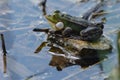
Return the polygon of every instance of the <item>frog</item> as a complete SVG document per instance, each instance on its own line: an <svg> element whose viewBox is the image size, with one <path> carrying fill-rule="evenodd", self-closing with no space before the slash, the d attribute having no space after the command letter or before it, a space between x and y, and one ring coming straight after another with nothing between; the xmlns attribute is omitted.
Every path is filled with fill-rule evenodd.
<svg viewBox="0 0 120 80"><path fill-rule="evenodd" d="M95 23L90 21L86 19L85 18L72 16L68 14L63 13L58 10L54 11L52 15L45 15L45 17L48 21L53 29L53 30L58 31L62 31L62 35L65 37L80 39L86 41L94 41L99 39L103 33L103 29L104 27L103 22Z"/></svg>
<svg viewBox="0 0 120 80"><path fill-rule="evenodd" d="M102 42L103 41L104 43L104 40L100 38L104 35L103 34L104 22L100 21L102 22L92 22L90 18L90 17L92 13L97 11L101 6L103 4L99 3L97 5L88 11L81 17L72 16L72 15L64 13L59 10L56 10L51 14L50 15L44 14L44 16L48 22L51 26L51 28L45 29L41 29L37 28L33 29L33 31L38 32L43 32L47 33L47 42L43 42L40 46L40 47L37 48L35 52L36 53L40 52L42 48L48 44L48 42L62 46L64 46L69 42L68 44L73 43L73 44L70 45L74 45L74 43L76 43L75 46L77 43L75 42L80 42L79 43L78 45L84 48L82 44L81 46L81 43L85 43L85 47L88 46L89 46L89 42L90 43L99 42L97 43L96 44L97 46L100 41ZM101 44L99 48L103 46ZM91 48L96 50L95 46L94 48ZM109 46L109 42L108 44L105 44ZM91 45L90 46L93 46L93 44ZM81 50L82 49L78 50L81 51Z"/></svg>
<svg viewBox="0 0 120 80"><path fill-rule="evenodd" d="M39 29L37 28L32 31L39 32L43 32L47 33L46 41L42 42L36 49L34 53L36 54L40 52L46 46L50 48L48 51L49 53L53 55L53 57L49 65L54 66L56 66L57 70L61 71L63 68L74 65L82 64L81 67L89 67L86 65L88 61L88 63L90 66L97 63L98 63L99 59L101 61L107 56L105 56L106 54L111 52L112 48L110 40L106 38L106 37L102 35L103 33L104 23L102 22L96 23L91 21L89 18L92 12L96 11L97 7L98 9L100 5L97 4L93 9L89 11L81 17L78 17L72 16L68 14L63 13L58 10L55 10L52 15L46 15L46 11L44 14L44 16L50 24L51 26L51 28L43 29ZM96 57L99 55L101 57ZM60 60L59 62L59 58L60 56ZM93 63L93 60L94 61L96 62ZM92 61L92 64L91 63Z"/></svg>
<svg viewBox="0 0 120 80"><path fill-rule="evenodd" d="M103 4L102 2L97 3L96 6L95 6L89 10L84 14L83 13L82 17L79 17L73 16L69 14L63 13L59 10L55 10L51 15L47 14L45 5L46 3L46 1L43 2L45 3L41 5L43 8L43 14L45 18L46 18L48 22L51 26L52 30L57 31L61 31L61 35L64 37L66 37L74 39L78 39L86 41L95 41L99 39L102 35L103 34L104 22L93 22L89 19L91 19L91 15L97 11ZM35 29L32 31L39 31L39 29ZM40 31L45 32L43 31L47 32L45 30L41 30L40 28ZM48 30L47 31L48 33Z"/></svg>

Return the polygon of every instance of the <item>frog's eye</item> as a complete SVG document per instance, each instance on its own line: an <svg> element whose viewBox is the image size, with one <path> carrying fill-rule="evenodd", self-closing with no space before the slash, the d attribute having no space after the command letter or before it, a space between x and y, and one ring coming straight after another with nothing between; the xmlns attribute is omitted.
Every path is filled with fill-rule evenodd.
<svg viewBox="0 0 120 80"><path fill-rule="evenodd" d="M58 13L54 13L53 16L54 19L58 19L59 18L59 14Z"/></svg>
<svg viewBox="0 0 120 80"><path fill-rule="evenodd" d="M53 19L57 19L58 18L57 14L53 14Z"/></svg>
<svg viewBox="0 0 120 80"><path fill-rule="evenodd" d="M53 14L53 18L55 18L55 16L57 15Z"/></svg>
<svg viewBox="0 0 120 80"><path fill-rule="evenodd" d="M64 26L63 22L58 22L57 21L56 26L58 29L63 29L64 27Z"/></svg>

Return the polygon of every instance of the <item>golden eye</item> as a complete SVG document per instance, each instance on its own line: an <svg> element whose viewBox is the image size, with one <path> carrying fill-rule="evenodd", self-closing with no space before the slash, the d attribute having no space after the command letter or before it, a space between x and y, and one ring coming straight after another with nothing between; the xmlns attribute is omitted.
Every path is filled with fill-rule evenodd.
<svg viewBox="0 0 120 80"><path fill-rule="evenodd" d="M56 19L56 14L53 14L53 18Z"/></svg>

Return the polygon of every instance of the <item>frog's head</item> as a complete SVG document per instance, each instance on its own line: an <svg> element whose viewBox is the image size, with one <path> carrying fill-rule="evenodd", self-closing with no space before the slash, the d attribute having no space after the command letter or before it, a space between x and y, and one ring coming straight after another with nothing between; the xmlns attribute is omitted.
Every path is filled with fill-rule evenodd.
<svg viewBox="0 0 120 80"><path fill-rule="evenodd" d="M52 27L53 29L58 30L58 26L57 28L56 25L58 22L61 22L61 14L63 14L59 11L58 10L54 11L55 12L51 15L45 15L46 18Z"/></svg>

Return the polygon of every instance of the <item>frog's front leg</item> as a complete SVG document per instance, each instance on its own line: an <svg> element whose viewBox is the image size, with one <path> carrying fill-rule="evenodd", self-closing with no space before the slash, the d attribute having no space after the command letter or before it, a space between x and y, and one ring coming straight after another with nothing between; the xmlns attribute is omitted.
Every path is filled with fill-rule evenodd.
<svg viewBox="0 0 120 80"><path fill-rule="evenodd" d="M98 40L101 36L103 32L102 28L98 27L89 27L81 31L80 32L80 36L81 40L90 41L94 41Z"/></svg>
<svg viewBox="0 0 120 80"><path fill-rule="evenodd" d="M66 37L70 37L73 32L72 28L68 27L67 27L63 30L62 35Z"/></svg>

